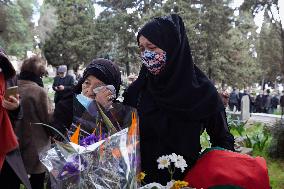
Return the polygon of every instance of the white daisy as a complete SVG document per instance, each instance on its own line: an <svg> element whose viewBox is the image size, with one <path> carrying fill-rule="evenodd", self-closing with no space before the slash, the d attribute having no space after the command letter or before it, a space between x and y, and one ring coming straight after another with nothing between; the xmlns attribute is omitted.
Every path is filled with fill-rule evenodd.
<svg viewBox="0 0 284 189"><path fill-rule="evenodd" d="M174 164L176 168L180 168L183 173L185 169L187 166L187 165L186 161L182 158L182 155L181 158L177 159L179 160L174 163Z"/></svg>
<svg viewBox="0 0 284 189"><path fill-rule="evenodd" d="M173 162L176 168L180 168L183 173L186 167L187 167L187 163L186 162L183 158L183 156L177 155L175 153L171 153L173 154L169 155L169 157L171 161L172 162Z"/></svg>
<svg viewBox="0 0 284 189"><path fill-rule="evenodd" d="M158 165L158 169L161 169L168 168L170 164L170 161L169 156L162 156L157 159Z"/></svg>
<svg viewBox="0 0 284 189"><path fill-rule="evenodd" d="M171 162L175 163L177 161L178 157L179 156L174 153L173 152L170 156L169 154L169 157L171 161Z"/></svg>

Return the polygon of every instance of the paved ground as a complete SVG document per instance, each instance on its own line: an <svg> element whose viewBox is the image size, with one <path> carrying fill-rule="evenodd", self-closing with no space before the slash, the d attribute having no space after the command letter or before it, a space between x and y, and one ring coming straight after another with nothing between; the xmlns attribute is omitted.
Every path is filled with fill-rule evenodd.
<svg viewBox="0 0 284 189"><path fill-rule="evenodd" d="M250 118L249 121L250 122L260 122L265 123L269 125L272 125L277 121L281 120L281 116L279 115L268 114L262 113L252 113Z"/></svg>
<svg viewBox="0 0 284 189"><path fill-rule="evenodd" d="M262 113L251 113L251 115L248 121L250 123L259 122L264 123L270 126L273 126L277 121L281 120L281 116L279 115L268 114ZM227 113L232 115L233 118L236 119L240 118L240 112L232 112L228 111ZM284 120L284 115L283 118Z"/></svg>

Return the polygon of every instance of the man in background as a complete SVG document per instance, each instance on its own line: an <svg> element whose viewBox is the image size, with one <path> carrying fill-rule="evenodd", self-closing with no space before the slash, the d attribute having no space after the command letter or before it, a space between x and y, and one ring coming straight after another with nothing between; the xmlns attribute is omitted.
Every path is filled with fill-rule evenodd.
<svg viewBox="0 0 284 189"><path fill-rule="evenodd" d="M235 110L239 111L240 107L239 109L239 95L236 88L234 87L232 92L230 93L229 100L229 105L230 111L233 111L235 106L236 109Z"/></svg>
<svg viewBox="0 0 284 189"><path fill-rule="evenodd" d="M282 94L280 98L280 102L281 112L281 120L284 112L284 91L283 89Z"/></svg>
<svg viewBox="0 0 284 189"><path fill-rule="evenodd" d="M65 94L71 91L74 85L75 81L73 77L69 75L67 75L67 67L66 65L62 65L60 66L59 66L57 71L57 75L54 79L53 85L52 87L55 92L54 101L56 105L61 99L62 99Z"/></svg>

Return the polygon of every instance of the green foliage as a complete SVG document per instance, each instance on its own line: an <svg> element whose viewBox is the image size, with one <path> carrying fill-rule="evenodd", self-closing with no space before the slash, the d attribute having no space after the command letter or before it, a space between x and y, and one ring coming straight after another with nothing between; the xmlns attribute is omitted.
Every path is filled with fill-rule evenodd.
<svg viewBox="0 0 284 189"><path fill-rule="evenodd" d="M97 20L96 27L98 32L101 32L101 36L104 32L104 38L101 39L103 45L100 47L98 52L99 56L106 57L111 59L115 61L121 68L121 70L129 75L133 71L137 72L139 68L138 62L139 62L138 52L138 48L135 35L138 31L139 20L137 14L133 13L128 13L124 11L117 8L115 11L111 9L103 12ZM107 43L103 42L107 40Z"/></svg>
<svg viewBox="0 0 284 189"><path fill-rule="evenodd" d="M260 134L253 136L252 140L254 141L253 149L256 149L260 151L263 151L267 141L268 141L269 137L268 133L265 132L263 135Z"/></svg>
<svg viewBox="0 0 284 189"><path fill-rule="evenodd" d="M280 75L281 75L281 63L282 59L281 58L282 54L281 47L281 40L279 40L279 35L277 29L275 25L271 23L271 20L268 15L268 14L267 10L264 15L265 17L264 21L258 41L257 48L258 56L257 58L262 68L263 72L263 78L267 81L275 81L276 77Z"/></svg>
<svg viewBox="0 0 284 189"><path fill-rule="evenodd" d="M100 57L109 58L118 63L122 71L128 74L131 72L138 72L140 65L140 61L138 54L137 42L135 37L140 27L152 17L166 15L172 13L178 13L184 20L195 63L201 67L208 75L213 80L230 84L235 84L236 80L240 81L241 85L249 84L254 82L260 72L255 58L251 49L255 42L253 18L245 15L237 17L233 15L233 10L229 5L232 1L214 1L204 0L200 1L172 0L167 1L153 0L145 0L141 1L129 0L116 1L114 0L107 0L95 1L105 9L97 18L91 21L86 18L91 15L86 14L83 19L90 25L86 27L79 23L72 17L74 13L74 4L86 4L86 2L79 0L72 0L61 2L53 0L45 1L45 6L49 5L57 8L56 12L58 19L57 26L53 32L49 32L49 40L46 41L43 46L44 53L49 63L56 65L63 64L76 65L85 63L94 57ZM71 21L73 25L79 24L82 28L81 30L71 26ZM92 29L92 34L86 34L85 31ZM248 38L248 33L252 34ZM78 57L83 57L80 61ZM75 34L75 28L78 34Z"/></svg>
<svg viewBox="0 0 284 189"><path fill-rule="evenodd" d="M270 133L266 127L259 123L257 123L253 125L248 128L246 126L247 122L242 122L238 120L231 120L231 118L229 118L228 125L229 123L230 130L234 135L235 136L241 137L244 139L243 143L244 147L251 148L253 148L254 151L263 151L266 146L271 134Z"/></svg>
<svg viewBox="0 0 284 189"><path fill-rule="evenodd" d="M282 21L278 19L280 15L280 9L278 0L247 0L243 2L240 8L245 11L250 12L254 17L259 11L264 11L265 21L262 28L262 33L260 37L260 49L257 53L262 56L260 59L264 63L264 59L270 63L269 68L271 64L272 64L272 71L270 68L264 69L265 77L267 77L262 79L270 80L272 76L274 81L275 77L273 74L273 70L277 72L274 73L279 74L279 70L277 70L277 67L280 67L281 73L282 75L284 72L284 31ZM265 50L265 45L262 44L269 41L271 40L271 44L269 44L270 49ZM270 29L264 26L268 24L268 20L270 23ZM279 57L280 61L276 59ZM271 50L275 50L272 52Z"/></svg>
<svg viewBox="0 0 284 189"><path fill-rule="evenodd" d="M8 54L20 57L25 57L26 51L33 49L33 38L32 31L33 25L31 19L33 12L33 8L34 0L23 0L21 1L16 1L12 3L8 3L0 7L1 17L0 26L1 24L0 39L0 44L8 53Z"/></svg>
<svg viewBox="0 0 284 189"><path fill-rule="evenodd" d="M204 150L211 147L210 138L206 131L204 131L201 136L200 138L200 142L202 149L203 150Z"/></svg>
<svg viewBox="0 0 284 189"><path fill-rule="evenodd" d="M266 158L268 166L268 171L270 180L270 184L273 189L283 189L284 187L284 161L282 160L278 160Z"/></svg>
<svg viewBox="0 0 284 189"><path fill-rule="evenodd" d="M271 140L271 134L269 130L264 126L263 126L260 124L254 124L256 125L252 126L253 130L249 131L248 129L246 136L245 143L245 147L253 148L253 151L256 152L264 152L266 147L267 149L268 141Z"/></svg>
<svg viewBox="0 0 284 189"><path fill-rule="evenodd" d="M238 136L244 136L245 128L245 126L247 122L243 122L239 119L235 120L230 117L232 116L228 116L227 118L228 122L228 126L229 126L231 132L235 132L233 131L237 132Z"/></svg>
<svg viewBox="0 0 284 189"><path fill-rule="evenodd" d="M273 189L280 189L284 188L284 160L282 159L274 159L269 156L269 153L267 153L267 150L270 148L271 142L273 140L269 139L265 148L263 151L254 150L253 152L253 156L260 156L264 158L265 158L267 164L269 177L270 181L270 184Z"/></svg>
<svg viewBox="0 0 284 189"><path fill-rule="evenodd" d="M45 2L46 7L52 7L56 8L57 20L55 29L53 30L42 46L43 51L48 63L55 66L65 64L71 69L75 67L76 68L81 64L85 64L90 62L96 55L97 47L100 45L96 43L99 37L94 33L95 31L93 20L95 16L94 12L94 8L89 0L78 0L56 1L50 0Z"/></svg>

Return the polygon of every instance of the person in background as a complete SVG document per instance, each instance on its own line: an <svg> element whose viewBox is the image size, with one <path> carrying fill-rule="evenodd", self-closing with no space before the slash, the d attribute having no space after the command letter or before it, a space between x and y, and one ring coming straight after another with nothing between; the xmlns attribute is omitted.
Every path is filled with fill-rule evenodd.
<svg viewBox="0 0 284 189"><path fill-rule="evenodd" d="M23 116L19 100L19 95L14 96L10 96L7 98L4 97L6 87L12 87L7 83L12 83L16 73L9 59L4 50L5 49L0 48L0 112L0 184L1 188L19 189L21 183L23 183L27 189L31 189L31 187L26 170L25 169L21 155L18 147L18 143L17 138L12 127L15 121L22 119Z"/></svg>
<svg viewBox="0 0 284 189"><path fill-rule="evenodd" d="M59 66L57 71L58 75L54 78L54 81L52 87L55 92L54 101L56 105L60 100L61 100L64 95L71 91L74 86L75 82L74 77L69 75L67 75L67 67L66 65L62 65L60 66Z"/></svg>
<svg viewBox="0 0 284 189"><path fill-rule="evenodd" d="M281 120L284 112L284 91L283 89L282 94L280 98L280 102L281 112Z"/></svg>
<svg viewBox="0 0 284 189"><path fill-rule="evenodd" d="M20 149L25 166L27 171L30 176L30 181L33 189L43 189L44 187L45 173L46 169L40 161L39 154L50 149L50 139L49 134L44 126L38 125L33 124L36 123L50 124L52 116L52 106L48 97L47 91L44 88L42 77L44 75L46 67L45 64L40 57L34 56L25 60L22 65L18 81L19 93L21 97L21 104L23 111L23 119L16 121L16 131L18 138L19 136Z"/></svg>
<svg viewBox="0 0 284 189"><path fill-rule="evenodd" d="M146 173L145 183L157 182L162 184L166 184L168 180L168 170L157 169L157 159L162 156L174 153L183 156L186 161L188 166L185 172L176 171L174 176L178 180L182 180L186 172L195 162L198 157L201 150L200 137L205 128L209 135L212 146L219 146L230 150L234 150L234 138L229 131L224 106L214 85L194 63L192 58L185 27L181 17L173 13L172 15L163 17L158 17L145 24L138 33L137 40L140 50L140 54L142 65L138 78L127 89L124 94L124 104L137 108L139 117L141 164L141 170Z"/></svg>
<svg viewBox="0 0 284 189"><path fill-rule="evenodd" d="M277 94L278 93L274 93L273 97L271 99L271 113L274 114L277 109L277 108L279 104L279 100Z"/></svg>
<svg viewBox="0 0 284 189"><path fill-rule="evenodd" d="M238 101L238 111L241 111L241 101L243 96L245 95L244 90L240 90L238 94L238 98L239 96Z"/></svg>
<svg viewBox="0 0 284 189"><path fill-rule="evenodd" d="M258 113L263 113L264 111L264 99L263 101L264 97L264 93L263 95L264 92L263 92L259 94L257 94L255 101L255 112Z"/></svg>
<svg viewBox="0 0 284 189"><path fill-rule="evenodd" d="M220 96L224 105L225 110L228 106L229 102L229 96L230 96L226 89L221 89Z"/></svg>
<svg viewBox="0 0 284 189"><path fill-rule="evenodd" d="M255 104L256 94L257 93L253 92L251 94L251 113L255 113L256 111Z"/></svg>
<svg viewBox="0 0 284 189"><path fill-rule="evenodd" d="M268 89L267 88L266 93L263 98L264 109L264 113L269 113L270 115L271 111L271 98L272 98L270 94L270 89Z"/></svg>
<svg viewBox="0 0 284 189"><path fill-rule="evenodd" d="M236 88L234 87L232 92L230 93L229 100L229 105L230 111L233 111L234 109L238 111L240 109L239 106L239 95Z"/></svg>
<svg viewBox="0 0 284 189"><path fill-rule="evenodd" d="M134 82L137 78L138 77L134 74L130 74L127 78L127 83L129 86L132 82L133 84L133 80Z"/></svg>

